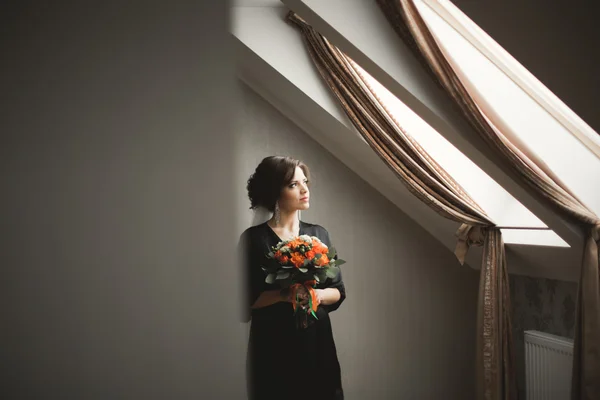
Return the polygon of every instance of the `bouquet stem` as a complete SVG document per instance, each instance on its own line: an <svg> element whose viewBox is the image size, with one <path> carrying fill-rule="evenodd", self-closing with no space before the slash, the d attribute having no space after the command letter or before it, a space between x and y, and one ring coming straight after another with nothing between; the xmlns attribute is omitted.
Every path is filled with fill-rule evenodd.
<svg viewBox="0 0 600 400"><path fill-rule="evenodd" d="M296 325L298 329L306 329L308 326L308 314L306 311L302 310L296 313Z"/></svg>
<svg viewBox="0 0 600 400"><path fill-rule="evenodd" d="M295 296L294 311L295 316L296 314L296 322L297 328L304 329L308 327L310 318L309 319L309 314L313 316L317 321L318 319L316 312L318 306L316 300L316 295L312 286L317 282L311 281L303 284L296 284L292 289ZM308 307L304 307L299 305L300 303L298 295L297 290L299 286L304 286L307 290L309 294L308 301Z"/></svg>

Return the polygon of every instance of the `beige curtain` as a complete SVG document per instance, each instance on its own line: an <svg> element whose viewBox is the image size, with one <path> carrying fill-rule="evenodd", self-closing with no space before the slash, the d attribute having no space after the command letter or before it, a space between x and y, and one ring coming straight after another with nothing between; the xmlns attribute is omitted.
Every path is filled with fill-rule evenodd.
<svg viewBox="0 0 600 400"><path fill-rule="evenodd" d="M528 149L485 101L474 86L453 61L451 56L436 39L423 20L413 0L376 0L389 21L396 31L438 83L461 109L464 116L478 133L505 162L531 187L540 195L540 199L554 207L557 211L582 227L585 237L578 294L572 389L572 399L600 399L600 286L598 248L600 233L600 219L590 210L553 174L551 170Z"/></svg>
<svg viewBox="0 0 600 400"><path fill-rule="evenodd" d="M511 323L510 318L511 312L504 246L500 231L473 199L427 154L392 115L367 83L356 64L295 14L291 12L287 17L300 28L311 57L324 80L337 98L348 116L360 134L383 161L398 177L412 193L441 215L462 224L457 233L458 239L456 255L462 264L469 245L484 245L480 282L477 344L478 386L486 398L493 399L496 391L516 393Z"/></svg>

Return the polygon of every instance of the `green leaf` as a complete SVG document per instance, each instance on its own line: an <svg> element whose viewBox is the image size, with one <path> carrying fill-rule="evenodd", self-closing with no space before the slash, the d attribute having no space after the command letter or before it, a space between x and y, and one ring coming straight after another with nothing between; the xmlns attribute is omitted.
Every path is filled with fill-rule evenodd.
<svg viewBox="0 0 600 400"><path fill-rule="evenodd" d="M327 277L332 278L332 279L336 277L339 271L339 268L335 267L331 267L327 269Z"/></svg>
<svg viewBox="0 0 600 400"><path fill-rule="evenodd" d="M329 251L327 255L329 259L333 259L335 257L336 253L336 249L334 247L330 247L332 248L329 248Z"/></svg>
<svg viewBox="0 0 600 400"><path fill-rule="evenodd" d="M290 273L286 271L281 271L277 273L277 275L276 279L278 280L285 279L289 277Z"/></svg>
<svg viewBox="0 0 600 400"><path fill-rule="evenodd" d="M314 278L317 283L320 283L320 279L317 273L316 275L315 273Z"/></svg>
<svg viewBox="0 0 600 400"><path fill-rule="evenodd" d="M315 256L315 260L319 260L323 255L321 253L317 253Z"/></svg>
<svg viewBox="0 0 600 400"><path fill-rule="evenodd" d="M299 268L299 271L303 273L309 272L308 271L308 269L306 268Z"/></svg>
<svg viewBox="0 0 600 400"><path fill-rule="evenodd" d="M276 276L276 274L272 273L271 273L266 277L265 282L269 284L270 284L274 283Z"/></svg>
<svg viewBox="0 0 600 400"><path fill-rule="evenodd" d="M318 276L320 281L325 281L327 278L327 269L325 268L321 268L323 269L319 269L317 273Z"/></svg>
<svg viewBox="0 0 600 400"><path fill-rule="evenodd" d="M336 261L335 259L335 265L338 266L342 265L346 263L346 261L341 259L337 259Z"/></svg>
<svg viewBox="0 0 600 400"><path fill-rule="evenodd" d="M309 265L310 264L310 260L309 259L305 259L303 265L305 267Z"/></svg>

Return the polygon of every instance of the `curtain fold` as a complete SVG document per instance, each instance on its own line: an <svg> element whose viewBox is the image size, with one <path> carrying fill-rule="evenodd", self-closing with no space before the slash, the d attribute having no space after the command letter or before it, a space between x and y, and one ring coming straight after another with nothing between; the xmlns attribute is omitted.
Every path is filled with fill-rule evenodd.
<svg viewBox="0 0 600 400"><path fill-rule="evenodd" d="M477 390L478 398L489 399L512 399L517 398L517 391L514 350L512 336L511 307L509 285L504 243L499 229L494 228L487 234L484 250L479 290L477 336Z"/></svg>
<svg viewBox="0 0 600 400"><path fill-rule="evenodd" d="M572 400L585 400L600 399L600 284L598 250L600 231L600 219L573 194L552 172L549 168L530 151L524 145L480 95L474 86L453 61L451 56L430 30L420 14L413 0L376 0L390 23L402 39L412 50L420 62L460 109L464 117L495 153L499 154L509 167L513 169L524 182L535 190L544 201L565 217L581 226L585 237L578 293L572 389Z"/></svg>
<svg viewBox="0 0 600 400"><path fill-rule="evenodd" d="M512 393L516 393L510 307L505 251L500 230L496 228L494 223L460 185L431 158L392 115L364 78L360 68L349 58L291 11L287 18L299 27L311 57L320 74L361 136L382 160L414 195L442 216L462 224L456 234L458 239L455 254L462 264L470 245L485 246L481 267L478 311L478 383L486 399L501 399L494 394L506 392L505 399L513 399Z"/></svg>
<svg viewBox="0 0 600 400"><path fill-rule="evenodd" d="M420 147L415 146L415 142L382 105L356 70L356 65L338 49L295 14L290 12L288 19L300 27L310 55L319 72L333 93L338 99L347 115L359 133L382 160L400 179L412 193L443 216L454 221L474 226L494 226L493 222L468 194Z"/></svg>

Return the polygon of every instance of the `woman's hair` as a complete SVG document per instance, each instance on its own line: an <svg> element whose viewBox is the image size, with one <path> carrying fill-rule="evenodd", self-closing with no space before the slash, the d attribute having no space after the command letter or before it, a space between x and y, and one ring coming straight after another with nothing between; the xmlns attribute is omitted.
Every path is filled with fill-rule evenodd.
<svg viewBox="0 0 600 400"><path fill-rule="evenodd" d="M310 173L309 169L303 162L289 157L275 156L270 156L263 159L254 172L247 181L248 196L251 203L250 209L254 209L261 207L273 212L282 190L286 186L292 181L297 167L302 169L307 179L310 181Z"/></svg>

